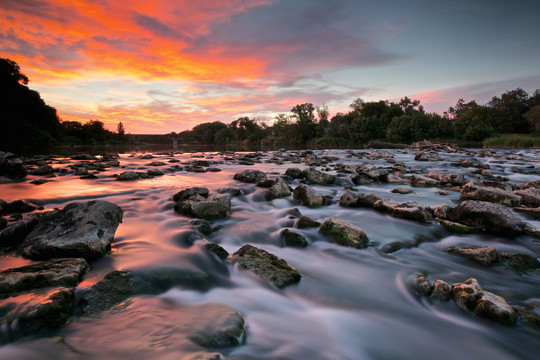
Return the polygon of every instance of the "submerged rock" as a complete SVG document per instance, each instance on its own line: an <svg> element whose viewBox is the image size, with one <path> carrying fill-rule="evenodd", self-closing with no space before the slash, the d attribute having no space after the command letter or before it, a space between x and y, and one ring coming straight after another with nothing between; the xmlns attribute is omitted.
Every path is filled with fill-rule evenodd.
<svg viewBox="0 0 540 360"><path fill-rule="evenodd" d="M101 200L68 204L64 209L55 213L38 224L27 237L21 246L21 250L24 256L36 259L45 259L63 257L81 257L87 259L91 259L101 256L110 250L110 246L117 228L122 219L123 213L120 207L113 203Z"/></svg>
<svg viewBox="0 0 540 360"><path fill-rule="evenodd" d="M523 273L532 270L537 269L540 265L539 260L535 257L527 254L517 253L501 253L501 257L506 260L509 265L516 270Z"/></svg>
<svg viewBox="0 0 540 360"><path fill-rule="evenodd" d="M309 244L306 238L303 234L287 229L283 229L285 230L281 231L280 235L284 242L285 246L292 247L305 247Z"/></svg>
<svg viewBox="0 0 540 360"><path fill-rule="evenodd" d="M480 248L470 248L450 247L446 249L446 252L452 254L461 256L467 258L485 266L488 266L498 261L498 253L494 247L485 246Z"/></svg>
<svg viewBox="0 0 540 360"><path fill-rule="evenodd" d="M0 271L0 294L6 294L19 292L37 288L58 286L75 287L84 273L89 267L86 261L81 258L69 258L65 259L54 259L44 262Z"/></svg>
<svg viewBox="0 0 540 360"><path fill-rule="evenodd" d="M42 288L0 300L0 342L7 341L11 341L20 337L39 333L44 330L51 330L60 328L65 324L72 312L72 305L74 298L74 292L73 288L58 287L56 288Z"/></svg>
<svg viewBox="0 0 540 360"><path fill-rule="evenodd" d="M75 325L76 331L66 334L65 345L88 358L99 358L114 359L119 358L142 359L193 359L216 360L222 358L215 351L220 348L228 348L244 343L246 335L246 324L242 315L232 308L223 304L212 302L182 305L168 299L135 297L126 301L120 309L109 316L93 320L91 326Z"/></svg>
<svg viewBox="0 0 540 360"><path fill-rule="evenodd" d="M488 232L496 234L513 235L525 233L531 233L537 231L531 225L523 221L512 213L509 209L501 205L487 202L472 200L466 200L461 203L452 210L449 215L450 220L465 224L471 226L475 226Z"/></svg>
<svg viewBox="0 0 540 360"><path fill-rule="evenodd" d="M312 219L307 216L300 216L295 222L295 227L300 228L320 227L321 223Z"/></svg>
<svg viewBox="0 0 540 360"><path fill-rule="evenodd" d="M292 267L284 260L278 258L274 255L251 245L245 245L234 253L231 258L231 262L238 265L240 269L247 270L254 273L260 277L271 282L278 287L282 288L286 286L300 281L301 276L296 269Z"/></svg>
<svg viewBox="0 0 540 360"><path fill-rule="evenodd" d="M335 243L344 246L361 249L367 247L368 242L368 238L364 230L357 226L347 223L336 217L332 217L323 222L319 229L319 232L327 236Z"/></svg>

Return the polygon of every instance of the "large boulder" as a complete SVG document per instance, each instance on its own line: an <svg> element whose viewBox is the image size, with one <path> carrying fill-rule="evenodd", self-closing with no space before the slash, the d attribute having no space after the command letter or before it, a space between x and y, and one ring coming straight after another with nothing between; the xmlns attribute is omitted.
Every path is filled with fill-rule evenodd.
<svg viewBox="0 0 540 360"><path fill-rule="evenodd" d="M462 223L466 225L477 227L487 232L491 233L509 235L513 235L525 233L534 233L536 229L516 216L507 208L501 205L487 202L472 200L462 201L458 206L453 208L449 215L451 221Z"/></svg>
<svg viewBox="0 0 540 360"><path fill-rule="evenodd" d="M313 184L328 185L333 184L335 181L335 176L314 169L308 168L302 171L302 173L307 180L311 183Z"/></svg>
<svg viewBox="0 0 540 360"><path fill-rule="evenodd" d="M286 182L281 179L278 179L265 193L265 197L267 200L271 200L282 197L290 196L291 192L291 190L289 186Z"/></svg>
<svg viewBox="0 0 540 360"><path fill-rule="evenodd" d="M498 203L509 206L518 206L521 202L522 199L521 196L515 194L510 191L495 187L484 186L478 185L473 182L469 182L464 185L461 191L461 195L464 199L484 201Z"/></svg>
<svg viewBox="0 0 540 360"><path fill-rule="evenodd" d="M207 199L185 200L177 202L174 207L175 211L183 215L191 216L203 219L225 218L230 212L231 206L231 196L228 194L218 194L207 197Z"/></svg>
<svg viewBox="0 0 540 360"><path fill-rule="evenodd" d="M367 247L368 242L368 238L364 230L359 227L343 221L336 217L331 217L320 225L319 232L331 239L335 243L344 246L361 249Z"/></svg>
<svg viewBox="0 0 540 360"><path fill-rule="evenodd" d="M110 245L113 240L115 232L123 216L122 209L114 203L99 200L85 202L71 203L36 226L21 245L21 250L24 256L36 259L45 259L63 257L81 257L87 259L92 259L103 255L110 250Z"/></svg>
<svg viewBox="0 0 540 360"><path fill-rule="evenodd" d="M318 192L309 185L302 184L295 188L293 193L293 197L302 201L303 204L309 207L313 208L321 206L328 204L324 197Z"/></svg>
<svg viewBox="0 0 540 360"><path fill-rule="evenodd" d="M285 260L277 258L276 256L262 249L257 248L251 245L245 245L231 256L231 262L238 265L240 269L247 270L254 273L260 277L271 282L278 287L282 288L286 286L300 281L301 277L300 273L294 268L289 265Z"/></svg>
<svg viewBox="0 0 540 360"><path fill-rule="evenodd" d="M10 294L42 287L60 286L75 287L84 273L89 267L85 259L79 258L67 258L62 259L52 259L48 261L29 265L21 267L8 269L0 271L0 294Z"/></svg>

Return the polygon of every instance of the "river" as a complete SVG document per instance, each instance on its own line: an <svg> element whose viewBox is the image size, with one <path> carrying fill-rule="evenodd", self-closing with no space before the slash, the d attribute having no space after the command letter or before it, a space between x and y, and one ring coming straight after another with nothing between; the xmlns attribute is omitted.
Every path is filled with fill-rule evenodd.
<svg viewBox="0 0 540 360"><path fill-rule="evenodd" d="M508 237L483 234L457 235L447 232L436 221L426 224L395 218L372 209L344 208L337 203L347 184L353 185L348 174L340 174L341 184L313 187L322 193L334 196L332 205L311 209L291 197L266 201L263 194L266 189L233 180L233 174L246 169L259 169L275 179L291 167L306 168L305 164L268 162L275 154L265 152L261 162L250 167L231 160L231 154L208 152L163 154L151 160L120 153L121 168L113 167L97 174L97 179L82 179L70 172L51 178L44 185L31 185L29 181L0 185L0 198L9 201L24 199L48 208L61 208L73 201L101 199L118 204L124 211L123 221L117 230L110 255L93 262L77 291L87 288L113 270L135 271L157 267L187 268L206 273L218 280L210 288L202 290L178 286L158 295L142 297L133 304L138 308L119 317L91 320L74 316L63 329L45 336L24 338L0 347L0 359L109 359L123 357L134 359L172 359L191 358L174 347L177 334L148 319L156 315L150 298L181 306L211 302L225 304L237 310L247 320L246 344L216 351L225 359L497 359L538 359L540 352L540 331L522 323L508 326L461 311L453 301L434 302L413 293L412 284L415 273L424 273L430 281L441 279L450 284L475 277L484 289L504 297L510 304L531 307L540 314L540 272L536 270L521 274L500 263L487 267L443 251L450 246L493 246L500 251L514 251L540 256L538 242L530 236ZM245 194L233 197L230 217L212 221L212 226L218 229L206 237L231 253L248 243L273 253L295 267L303 275L299 283L280 290L254 275L227 264L206 260L200 240L193 242L190 219L173 212L172 194L190 186L206 186L212 194L222 187L241 188ZM490 165L493 176L503 176L517 184L538 179L540 150L498 150L490 155L441 152L442 161L414 161L415 150L354 150L360 152L385 153L412 171L424 174L431 170L467 174L467 179L478 180L480 176L469 172L477 169L451 166L452 161L470 159ZM283 227L292 227L298 212L321 222L333 215L363 228L369 237L370 247L360 250L332 244L314 228L294 230L305 234L311 243L305 248L283 247L279 234ZM455 207L461 193L451 190L443 197L435 187L411 187L407 185L371 184L355 186L360 191L402 201L411 200L428 206L446 203ZM147 171L149 162L158 160L168 165L159 167L166 175L150 179L128 182L117 181L111 176L128 170ZM326 150L316 154L336 156L342 164L390 167L385 158L355 157L345 150ZM199 173L176 170L173 165L185 166L194 160L206 160L223 171ZM32 263L27 260L4 255L0 257L0 269ZM385 245L397 241L421 244L389 254L382 251ZM56 169L67 168L75 160L56 158L50 164ZM415 192L405 195L391 193L396 186L410 188ZM520 213L515 214L539 228L540 222ZM146 341L158 332L160 341ZM300 184L298 179L291 182L293 188ZM167 163L174 158L180 163Z"/></svg>

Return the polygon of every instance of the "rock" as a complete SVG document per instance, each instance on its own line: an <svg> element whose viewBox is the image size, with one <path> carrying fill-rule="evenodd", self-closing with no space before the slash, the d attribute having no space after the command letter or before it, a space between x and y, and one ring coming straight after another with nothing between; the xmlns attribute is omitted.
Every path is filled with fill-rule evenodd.
<svg viewBox="0 0 540 360"><path fill-rule="evenodd" d="M7 220L3 217L0 216L0 230L4 230L7 226ZM0 232L0 247L4 247L2 239L2 232ZM7 245L5 246L9 246L11 245ZM1 210L0 212L1 214Z"/></svg>
<svg viewBox="0 0 540 360"><path fill-rule="evenodd" d="M451 210L449 216L451 221L455 221L466 225L479 227L487 232L497 234L512 235L535 232L535 230L531 225L523 221L516 216L507 208L501 205L487 202L472 200L468 200L463 202Z"/></svg>
<svg viewBox="0 0 540 360"><path fill-rule="evenodd" d="M540 265L537 258L533 256L527 254L517 253L501 253L501 257L505 259L510 266L516 270L522 273L532 270L537 269Z"/></svg>
<svg viewBox="0 0 540 360"><path fill-rule="evenodd" d="M30 215L19 221L11 225L0 232L0 247L15 247L20 245L31 231L37 226L40 220L41 215L37 214L30 214Z"/></svg>
<svg viewBox="0 0 540 360"><path fill-rule="evenodd" d="M219 245L215 243L209 242L203 244L203 247L212 253L216 255L219 259L224 260L225 260L229 257L229 253L223 248Z"/></svg>
<svg viewBox="0 0 540 360"><path fill-rule="evenodd" d="M33 170L31 173L32 175L36 175L40 176L53 174L54 173L54 169L49 165L43 165L38 168Z"/></svg>
<svg viewBox="0 0 540 360"><path fill-rule="evenodd" d="M361 249L367 247L368 243L368 238L364 230L357 226L347 223L336 217L332 217L323 222L319 229L319 232L327 236L335 243L339 245Z"/></svg>
<svg viewBox="0 0 540 360"><path fill-rule="evenodd" d="M0 294L7 294L20 292L38 288L63 286L68 287L75 287L84 273L89 267L86 261L80 258L71 259L54 259L41 263L33 264L17 268L13 268L0 271Z"/></svg>
<svg viewBox="0 0 540 360"><path fill-rule="evenodd" d="M76 160L98 160L95 156L88 154L75 154L71 156L71 159Z"/></svg>
<svg viewBox="0 0 540 360"><path fill-rule="evenodd" d="M283 229L285 230L281 231L280 235L284 242L285 246L292 247L305 247L309 244L306 238L303 234L287 229Z"/></svg>
<svg viewBox="0 0 540 360"><path fill-rule="evenodd" d="M461 191L461 195L464 199L484 201L498 203L509 206L518 206L521 202L521 197L509 191L494 187L489 187L479 186L472 182L468 182L468 183L464 185Z"/></svg>
<svg viewBox="0 0 540 360"><path fill-rule="evenodd" d="M432 293L433 289L433 285L427 280L424 274L415 274L414 284L414 288L416 292L420 295L423 295L428 296Z"/></svg>
<svg viewBox="0 0 540 360"><path fill-rule="evenodd" d="M209 189L205 187L192 187L180 191L173 195L173 201L177 202L179 201L186 200L190 200L198 195L204 197L202 198L207 198L209 193Z"/></svg>
<svg viewBox="0 0 540 360"><path fill-rule="evenodd" d="M377 201L373 204L373 208L378 211L380 211L386 213L393 214L394 211L396 207L400 205L399 203L393 200L387 199L381 199Z"/></svg>
<svg viewBox="0 0 540 360"><path fill-rule="evenodd" d="M467 258L476 262L484 266L488 266L498 261L498 254L495 248L489 246L485 246L480 248L468 248L450 247L445 250L448 253L461 256Z"/></svg>
<svg viewBox="0 0 540 360"><path fill-rule="evenodd" d="M207 198L209 199L187 200L180 201L175 204L174 209L177 213L184 215L191 216L203 219L225 218L230 212L231 206L231 198L229 194L221 194L219 195L213 195Z"/></svg>
<svg viewBox="0 0 540 360"><path fill-rule="evenodd" d="M466 181L463 175L461 174L454 173L440 174L434 171L430 171L426 176L437 181L442 185L453 186L460 186L465 185Z"/></svg>
<svg viewBox="0 0 540 360"><path fill-rule="evenodd" d="M301 277L297 270L289 265L283 260L278 258L274 255L263 250L250 245L245 245L232 255L231 262L238 265L240 269L247 270L254 273L260 277L271 282L278 287L282 288L286 286L300 281Z"/></svg>
<svg viewBox="0 0 540 360"><path fill-rule="evenodd" d="M236 173L234 176L234 179L240 181L250 183L256 183L262 180L266 180L267 179L267 175L261 171L257 170L245 170L240 173Z"/></svg>
<svg viewBox="0 0 540 360"><path fill-rule="evenodd" d="M449 204L444 203L442 204L436 205L432 207L431 208L433 213L436 218L441 219L448 219L448 217L453 208L448 205Z"/></svg>
<svg viewBox="0 0 540 360"><path fill-rule="evenodd" d="M477 230L473 227L469 226L455 222L450 221L441 219L438 219L438 221L444 228L450 232L458 234L468 234L473 233Z"/></svg>
<svg viewBox="0 0 540 360"><path fill-rule="evenodd" d="M260 187L267 188L271 188L274 184L275 186L276 180L272 179L263 179L258 182L257 181L257 186Z"/></svg>
<svg viewBox="0 0 540 360"><path fill-rule="evenodd" d="M322 206L326 204L323 196L318 192L310 186L303 184L296 187L293 193L293 198L301 200L304 205L312 208Z"/></svg>
<svg viewBox="0 0 540 360"><path fill-rule="evenodd" d="M208 235L212 233L212 228L210 222L204 219L194 219L196 220L191 220L189 223L194 229L198 231L204 235Z"/></svg>
<svg viewBox="0 0 540 360"><path fill-rule="evenodd" d="M36 226L21 245L21 250L24 256L36 259L44 259L62 257L81 257L87 259L92 259L103 255L109 250L116 230L122 219L123 213L120 207L113 203L101 200L84 202L71 203Z"/></svg>
<svg viewBox="0 0 540 360"><path fill-rule="evenodd" d="M151 154L144 154L146 155L141 155L137 157L140 159L144 159L146 160L156 158Z"/></svg>
<svg viewBox="0 0 540 360"><path fill-rule="evenodd" d="M27 168L24 164L21 158L16 155L12 153L0 151L0 176L6 176L11 179L21 179L26 177L28 172Z"/></svg>
<svg viewBox="0 0 540 360"><path fill-rule="evenodd" d="M529 309L521 306L514 306L514 309L519 316L520 319L525 323L529 325L538 329L540 329L540 315L537 314L533 309Z"/></svg>
<svg viewBox="0 0 540 360"><path fill-rule="evenodd" d="M405 219L423 222L428 223L433 219L432 215L428 208L425 207L414 202L405 202L395 207L392 212L392 216Z"/></svg>
<svg viewBox="0 0 540 360"><path fill-rule="evenodd" d="M282 197L290 196L291 192L291 190L289 186L286 182L281 179L278 179L275 184L270 187L265 193L265 198L270 201L271 200Z"/></svg>
<svg viewBox="0 0 540 360"><path fill-rule="evenodd" d="M246 324L244 318L234 309L224 304L208 302L186 305L181 305L169 299L136 297L125 302L122 307L108 316L92 320L92 326L76 325L76 330L66 335L65 346L90 359L104 358L109 359L125 358L134 359L158 359L217 360L222 358L215 352L217 348L229 348L242 344L246 336Z"/></svg>
<svg viewBox="0 0 540 360"><path fill-rule="evenodd" d="M442 158L436 153L426 153L420 152L415 155L415 160L418 161L442 161Z"/></svg>
<svg viewBox="0 0 540 360"><path fill-rule="evenodd" d="M372 194L365 194L349 190L346 190L341 197L339 201L339 205L346 207L365 207L372 208L377 201L382 200L379 196Z"/></svg>
<svg viewBox="0 0 540 360"><path fill-rule="evenodd" d="M477 280L473 278L469 278L469 279L462 283L454 283L452 286L452 296L458 307L465 311L474 311L479 301L483 295L483 291L479 284Z"/></svg>
<svg viewBox="0 0 540 360"><path fill-rule="evenodd" d="M507 303L505 299L499 296L484 290L482 298L478 302L475 311L478 315L487 318L494 320L506 325L511 325L515 323L516 319L516 314L513 308Z"/></svg>
<svg viewBox="0 0 540 360"><path fill-rule="evenodd" d="M112 271L106 275L103 279L94 285L89 289L83 290L78 297L78 301L82 308L82 315L86 317L99 317L104 315L106 311L130 297L139 294L150 294L155 293L155 289L145 281L138 277L132 275L125 271Z"/></svg>
<svg viewBox="0 0 540 360"><path fill-rule="evenodd" d="M161 161L154 161L150 163L149 162L148 166L154 166L158 167L160 166L164 166L167 164ZM197 165L199 165L198 163Z"/></svg>
<svg viewBox="0 0 540 360"><path fill-rule="evenodd" d="M295 222L295 227L300 228L320 227L321 223L310 218L306 216L300 216Z"/></svg>
<svg viewBox="0 0 540 360"><path fill-rule="evenodd" d="M72 312L72 305L74 298L74 293L73 289L62 287L56 288L42 288L29 292L19 294L0 301L0 339L13 340L17 338L38 333L44 330L52 330L60 328L65 324Z"/></svg>
<svg viewBox="0 0 540 360"><path fill-rule="evenodd" d="M152 170L148 170L147 173L150 177L162 176L165 175L164 172L158 169L150 169Z"/></svg>
<svg viewBox="0 0 540 360"><path fill-rule="evenodd" d="M445 301L450 299L452 295L452 287L447 283L441 280L438 279L434 281L433 286L433 290L430 296L431 299L437 301Z"/></svg>
<svg viewBox="0 0 540 360"><path fill-rule="evenodd" d="M392 193L403 194L409 194L413 192L414 191L408 188L396 188L392 190Z"/></svg>
<svg viewBox="0 0 540 360"><path fill-rule="evenodd" d="M140 175L138 172L132 171L128 171L120 174L116 179L118 181L131 181L139 179Z"/></svg>
<svg viewBox="0 0 540 360"><path fill-rule="evenodd" d="M297 168L288 168L285 173L287 175L293 178L294 179L299 179L304 178L304 176L301 169Z"/></svg>
<svg viewBox="0 0 540 360"><path fill-rule="evenodd" d="M373 169L369 171L366 174L370 180L374 182L381 182L385 183L388 182L387 179L389 174L387 170L383 169Z"/></svg>
<svg viewBox="0 0 540 360"><path fill-rule="evenodd" d="M405 182L405 180L400 176L393 174L388 174L386 181L391 184L404 184Z"/></svg>
<svg viewBox="0 0 540 360"><path fill-rule="evenodd" d="M32 212L36 210L41 210L44 208L43 207L33 204L25 200L15 200L15 201L8 203L3 206L3 209L4 213L9 213L7 214L16 213L25 213Z"/></svg>
<svg viewBox="0 0 540 360"><path fill-rule="evenodd" d="M540 207L540 188L531 187L525 189L514 191L514 195L521 197L522 201L522 203L526 205Z"/></svg>
<svg viewBox="0 0 540 360"><path fill-rule="evenodd" d="M309 182L313 184L329 185L334 183L335 181L335 176L322 172L318 170L307 168L302 171L302 173Z"/></svg>
<svg viewBox="0 0 540 360"><path fill-rule="evenodd" d="M413 186L423 186L427 187L432 186L436 186L440 185L439 181L436 180L426 176L418 175L415 174L410 177L410 185Z"/></svg>

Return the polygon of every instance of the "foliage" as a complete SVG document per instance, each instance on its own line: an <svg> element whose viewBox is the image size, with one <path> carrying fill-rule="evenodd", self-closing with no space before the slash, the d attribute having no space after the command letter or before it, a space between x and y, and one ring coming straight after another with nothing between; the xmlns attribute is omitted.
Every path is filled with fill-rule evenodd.
<svg viewBox="0 0 540 360"><path fill-rule="evenodd" d="M501 148L506 147L521 148L540 147L540 136L535 136L520 134L506 134L488 138L483 141L483 146L493 148Z"/></svg>

